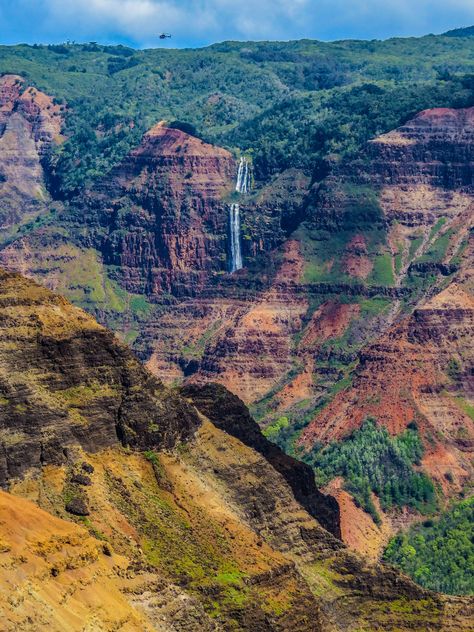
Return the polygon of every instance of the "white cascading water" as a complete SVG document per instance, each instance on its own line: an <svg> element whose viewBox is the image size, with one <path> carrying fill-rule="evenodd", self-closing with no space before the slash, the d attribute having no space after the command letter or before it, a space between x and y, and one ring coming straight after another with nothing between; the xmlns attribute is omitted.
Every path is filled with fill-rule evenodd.
<svg viewBox="0 0 474 632"><path fill-rule="evenodd" d="M248 160L243 157L241 157L239 164L237 179L235 190L240 193L248 193L250 188L250 175L249 164Z"/></svg>
<svg viewBox="0 0 474 632"><path fill-rule="evenodd" d="M230 272L235 272L243 267L241 248L240 229L240 207L238 203L232 203L229 207L229 223L230 245L230 259L229 266ZM239 164L236 184L235 189L238 193L245 194L249 192L251 180L249 164L248 160L241 156Z"/></svg>
<svg viewBox="0 0 474 632"><path fill-rule="evenodd" d="M230 225L230 271L235 272L243 267L240 240L240 209L239 204L235 203L230 205L230 219L229 217Z"/></svg>

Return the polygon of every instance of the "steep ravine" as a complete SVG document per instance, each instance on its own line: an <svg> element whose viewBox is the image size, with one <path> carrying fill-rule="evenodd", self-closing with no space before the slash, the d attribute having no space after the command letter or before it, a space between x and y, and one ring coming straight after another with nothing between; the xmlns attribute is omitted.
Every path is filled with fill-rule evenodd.
<svg viewBox="0 0 474 632"><path fill-rule="evenodd" d="M4 483L10 491L1 495L0 609L6 630L78 629L129 630L261 630L302 631L313 630L469 630L472 602L468 599L450 599L425 591L390 568L366 563L320 526L296 501L290 463L280 472L271 465L272 457L243 443L234 435L250 424L243 409L240 424L236 402L228 419L222 406L208 413L223 418L215 425L192 405L192 399L209 403L212 391L186 391L186 398L164 387L136 361L127 349L86 314L50 292L17 275L0 274L0 363L2 370L0 414L4 460ZM248 442L258 442L258 429L254 426Z"/></svg>
<svg viewBox="0 0 474 632"><path fill-rule="evenodd" d="M442 376L457 362L464 377L470 373L470 312L456 303L469 304L472 287L442 293L469 263L472 222L473 107L463 110L436 109L422 112L398 129L371 140L357 158L335 165L331 173L308 191L309 177L296 170L287 170L265 183L253 182L248 192L235 193L239 161L229 152L163 123L156 124L121 162L76 199L48 215L49 199L34 211L43 216L35 224L27 213L19 237L16 225L0 251L1 265L25 274L62 293L120 334L154 373L169 384L204 385L214 381L223 384L248 405L269 438L288 451L313 449L315 443L344 438L369 415L374 415L395 435L419 417L425 450L423 465L450 499L471 481L471 421L466 408L473 400L467 379L452 384ZM28 143L34 159L10 173L25 181L44 182L42 159L61 127L61 113L48 96L27 89L18 77L1 77L2 116L8 124L15 112L22 114L22 134L10 137L8 153L0 153L7 172ZM229 274L229 208L239 200L243 269ZM430 329L442 328L447 323L449 334L444 341L430 339ZM60 458L58 449L46 441L36 450ZM408 373L421 382L412 393L403 383ZM446 299L443 310L425 308L438 295ZM20 470L13 448L5 472ZM75 413L74 436L80 436L81 411ZM381 547L391 529L375 537ZM373 404L383 390L380 406Z"/></svg>

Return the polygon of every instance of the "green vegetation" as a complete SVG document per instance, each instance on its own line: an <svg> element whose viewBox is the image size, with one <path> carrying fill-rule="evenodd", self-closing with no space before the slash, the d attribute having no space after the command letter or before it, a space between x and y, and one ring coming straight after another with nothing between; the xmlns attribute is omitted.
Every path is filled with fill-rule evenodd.
<svg viewBox="0 0 474 632"><path fill-rule="evenodd" d="M392 539L384 554L384 559L400 568L424 587L450 594L474 594L474 497L458 503L436 520L429 520L412 528L405 534L401 534Z"/></svg>
<svg viewBox="0 0 474 632"><path fill-rule="evenodd" d="M418 261L421 262L441 262L444 258L446 254L453 231L449 230L437 237L433 243L430 246L427 251Z"/></svg>
<svg viewBox="0 0 474 632"><path fill-rule="evenodd" d="M366 140L396 127L418 111L430 107L461 107L471 104L474 64L468 39L429 36L423 38L395 39L379 42L352 41L329 43L305 40L290 42L225 42L199 50L135 50L122 46L103 46L94 43L0 47L0 73L16 73L55 98L66 116L66 141L52 157L50 186L60 198L69 198L109 171L139 140L144 131L161 119L223 145L243 150L252 158L257 179L264 179L288 167L298 167L313 173L315 179L320 180L332 165L347 157L353 157Z"/></svg>
<svg viewBox="0 0 474 632"><path fill-rule="evenodd" d="M289 427L289 419L285 416L280 417L264 429L263 434L271 441L277 440L280 434L283 429Z"/></svg>
<svg viewBox="0 0 474 632"><path fill-rule="evenodd" d="M116 283L116 290L117 294L120 289L129 299L128 305L130 310L133 315L139 318L145 318L150 315L153 310L153 305L149 303L145 296L139 295L128 294L119 287Z"/></svg>
<svg viewBox="0 0 474 632"><path fill-rule="evenodd" d="M146 451L143 453L145 458L153 465L157 466L161 466L159 459L159 456L153 451Z"/></svg>
<svg viewBox="0 0 474 632"><path fill-rule="evenodd" d="M397 252L395 253L394 262L395 273L398 277L402 269L403 265L403 251L404 253L403 243L397 243Z"/></svg>
<svg viewBox="0 0 474 632"><path fill-rule="evenodd" d="M368 222L365 227L361 218L358 222L354 217L350 220L352 207L348 206L340 227L331 227L331 231L335 228L335 233L324 230L314 230L306 223L297 230L295 234L301 242L306 262L303 280L307 283L340 283L358 285L366 283L363 279L351 276L344 268L345 257L349 244L357 232L363 232L364 236L368 243L368 253L376 258L383 247L385 237L380 230L374 230L372 222ZM367 281L368 284L376 285L393 284L393 271L391 275L379 276L375 278L371 275ZM350 221L357 222L353 230L346 230Z"/></svg>
<svg viewBox="0 0 474 632"><path fill-rule="evenodd" d="M469 402L462 397L461 396L457 396L456 398L455 396L455 401L461 410L466 414L474 421L474 405Z"/></svg>
<svg viewBox="0 0 474 632"><path fill-rule="evenodd" d="M370 513L376 522L381 521L371 498L372 491L380 498L381 506L385 510L395 506L410 506L426 512L434 509L436 500L434 485L427 476L413 469L413 464L419 464L423 453L423 447L417 430L414 424L398 437L391 437L386 428L378 426L373 420L367 419L362 426L343 441L332 443L325 447L317 446L308 454L303 455L304 460L314 467L318 486L323 486L337 476L343 476L346 486L360 506Z"/></svg>
<svg viewBox="0 0 474 632"><path fill-rule="evenodd" d="M296 234L298 238L301 242L306 263L305 267L303 281L307 283L334 283L338 282L353 283L356 281L341 269L344 252L354 233L346 231L330 232L319 230L307 230L307 226L299 228Z"/></svg>
<svg viewBox="0 0 474 632"><path fill-rule="evenodd" d="M372 280L374 285L387 286L392 286L395 280L394 277L392 258L390 253L384 253L377 256L375 260L372 275Z"/></svg>
<svg viewBox="0 0 474 632"><path fill-rule="evenodd" d="M433 238L441 229L446 223L447 219L445 217L441 217L432 228L430 232L430 236L429 239L432 240Z"/></svg>
<svg viewBox="0 0 474 632"><path fill-rule="evenodd" d="M360 303L360 312L362 317L373 317L378 315L386 311L391 305L391 300L386 298L378 297L373 297L373 298L361 300Z"/></svg>
<svg viewBox="0 0 474 632"><path fill-rule="evenodd" d="M409 260L411 261L422 244L423 242L423 238L424 237L421 236L417 237L411 241L409 249Z"/></svg>
<svg viewBox="0 0 474 632"><path fill-rule="evenodd" d="M118 392L112 385L100 383L95 380L87 384L82 384L78 386L56 391L55 395L68 406L75 407L83 407L89 405L94 399L110 397L116 397Z"/></svg>
<svg viewBox="0 0 474 632"><path fill-rule="evenodd" d="M447 369L447 373L449 377L452 381L456 381L459 377L462 370L461 362L455 357L451 357L448 363Z"/></svg>

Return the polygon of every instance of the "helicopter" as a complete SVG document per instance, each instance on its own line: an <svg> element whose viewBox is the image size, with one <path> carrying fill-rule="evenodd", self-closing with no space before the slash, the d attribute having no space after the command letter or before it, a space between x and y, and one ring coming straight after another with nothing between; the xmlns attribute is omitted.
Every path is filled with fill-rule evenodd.
<svg viewBox="0 0 474 632"><path fill-rule="evenodd" d="M159 36L160 39L163 40L168 39L166 38L171 38L172 36L171 34L163 33L162 32Z"/></svg>

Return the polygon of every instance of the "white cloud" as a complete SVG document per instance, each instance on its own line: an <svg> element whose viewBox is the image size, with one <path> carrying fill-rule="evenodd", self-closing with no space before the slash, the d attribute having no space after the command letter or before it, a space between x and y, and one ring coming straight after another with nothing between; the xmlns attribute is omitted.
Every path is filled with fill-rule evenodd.
<svg viewBox="0 0 474 632"><path fill-rule="evenodd" d="M156 35L162 31L171 31L174 35L174 42L179 45L218 41L225 39L290 39L304 37L331 39L346 37L371 38L437 32L450 28L474 23L474 0L16 0L0 0L0 19L3 14L4 33L18 34L18 40L39 41L58 39L122 39L145 45L156 42Z"/></svg>

